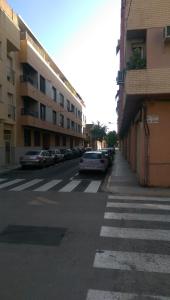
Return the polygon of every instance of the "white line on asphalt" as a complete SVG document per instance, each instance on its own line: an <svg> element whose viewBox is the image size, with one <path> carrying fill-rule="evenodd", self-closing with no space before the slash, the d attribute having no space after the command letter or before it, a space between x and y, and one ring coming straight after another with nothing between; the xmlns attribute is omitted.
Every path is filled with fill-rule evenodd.
<svg viewBox="0 0 170 300"><path fill-rule="evenodd" d="M155 296L143 294L125 293L113 292L109 291L95 290L91 290L91 288L88 292L86 300L128 300L137 299L141 299L142 296L142 300L154 299L157 300L168 300L170 299L169 297L159 296L153 295Z"/></svg>
<svg viewBox="0 0 170 300"><path fill-rule="evenodd" d="M113 227L109 226L102 226L101 229L100 236L104 237L119 238L134 239L151 240L166 241L170 241L170 230L153 229L149 229L129 228Z"/></svg>
<svg viewBox="0 0 170 300"><path fill-rule="evenodd" d="M74 180L70 182L65 186L61 189L60 188L59 192L71 192L74 188L78 186L81 181L79 180Z"/></svg>
<svg viewBox="0 0 170 300"><path fill-rule="evenodd" d="M155 222L153 221L162 222L170 222L170 215L166 215L150 214L130 213L119 213L109 212L105 212L104 217L105 219L120 220L129 220L144 221L148 221Z"/></svg>
<svg viewBox="0 0 170 300"><path fill-rule="evenodd" d="M104 251L99 250L101 251L96 253L93 266L97 268L113 269L118 270L138 271L147 272L169 273L170 273L170 256L168 255L163 255L148 253L127 252L121 251L114 251L102 250Z"/></svg>
<svg viewBox="0 0 170 300"><path fill-rule="evenodd" d="M96 193L98 190L100 186L101 182L102 181L96 180L92 181L91 182L88 186L84 191L86 193Z"/></svg>
<svg viewBox="0 0 170 300"><path fill-rule="evenodd" d="M154 196L156 197L146 196L136 196L132 195L134 196L119 195L115 196L117 195L110 195L109 194L108 199L119 200L143 200L150 201L148 200L161 201L170 201L170 198L168 197L162 197Z"/></svg>
<svg viewBox="0 0 170 300"><path fill-rule="evenodd" d="M159 209L166 210L170 210L170 205L155 204L151 204L147 203L146 204L136 203L122 203L108 202L107 205L107 207L114 208L133 208L146 209L150 209L161 210Z"/></svg>
<svg viewBox="0 0 170 300"><path fill-rule="evenodd" d="M18 186L10 190L13 191L21 191L38 183L44 180L42 179L36 179L32 180L24 184Z"/></svg>
<svg viewBox="0 0 170 300"><path fill-rule="evenodd" d="M34 190L35 191L42 192L47 191L53 187L61 182L61 180L51 180L51 181L45 184Z"/></svg>
<svg viewBox="0 0 170 300"><path fill-rule="evenodd" d="M4 178L0 178L0 182L2 182L8 179Z"/></svg>
<svg viewBox="0 0 170 300"><path fill-rule="evenodd" d="M3 188L13 185L20 182L24 180L25 179L14 179L16 180L9 181L2 184L0 184L0 189Z"/></svg>

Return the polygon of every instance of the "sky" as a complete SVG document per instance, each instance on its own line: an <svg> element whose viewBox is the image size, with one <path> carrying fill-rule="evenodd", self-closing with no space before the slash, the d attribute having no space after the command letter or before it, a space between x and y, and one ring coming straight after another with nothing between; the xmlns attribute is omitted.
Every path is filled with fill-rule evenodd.
<svg viewBox="0 0 170 300"><path fill-rule="evenodd" d="M83 99L86 105L86 111L87 123L97 122L98 121L103 125L107 126L109 130L117 130L117 125L116 102L115 98L118 88L116 84L116 76L119 66L119 56L116 56L116 47L120 34L120 0L31 0L27 1L21 0L7 0L9 4L22 18L42 45Z"/></svg>

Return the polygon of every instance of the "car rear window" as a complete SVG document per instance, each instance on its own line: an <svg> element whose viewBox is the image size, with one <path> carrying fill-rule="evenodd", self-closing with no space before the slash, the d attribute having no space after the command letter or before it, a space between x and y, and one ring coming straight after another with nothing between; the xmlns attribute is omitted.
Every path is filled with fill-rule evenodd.
<svg viewBox="0 0 170 300"><path fill-rule="evenodd" d="M88 159L101 159L101 153L85 153L83 156L83 158Z"/></svg>
<svg viewBox="0 0 170 300"><path fill-rule="evenodd" d="M41 152L39 151L30 151L26 152L26 155L37 155Z"/></svg>

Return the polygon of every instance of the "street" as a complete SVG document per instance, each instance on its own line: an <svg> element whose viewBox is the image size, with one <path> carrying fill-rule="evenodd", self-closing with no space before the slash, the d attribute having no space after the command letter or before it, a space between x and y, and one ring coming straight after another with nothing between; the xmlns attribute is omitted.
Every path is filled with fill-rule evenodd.
<svg viewBox="0 0 170 300"><path fill-rule="evenodd" d="M87 300L140 299L158 299L163 300L170 299L170 206L168 200L156 197L118 196L102 191L110 169L107 174L94 173L78 174L78 161L77 159L39 170L14 170L0 176L0 263L0 299L5 300L49 299L66 300ZM94 182L92 192L84 192ZM22 181L8 185L12 180L22 179ZM41 178L43 181L33 181Z"/></svg>

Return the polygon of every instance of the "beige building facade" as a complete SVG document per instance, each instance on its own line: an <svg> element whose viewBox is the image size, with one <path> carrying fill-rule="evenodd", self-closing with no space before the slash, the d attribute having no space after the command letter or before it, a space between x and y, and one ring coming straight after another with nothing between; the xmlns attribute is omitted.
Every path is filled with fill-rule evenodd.
<svg viewBox="0 0 170 300"><path fill-rule="evenodd" d="M120 146L122 152L129 162L131 167L136 173L141 185L148 186L170 187L170 109L170 2L167 0L150 0L137 1L139 0L122 0L121 13L120 59L120 68L117 78L117 82L119 86L117 107L118 117L118 128L120 139Z"/></svg>
<svg viewBox="0 0 170 300"><path fill-rule="evenodd" d="M5 0L0 0L0 99L0 165L4 165L18 162L21 155L26 151L30 149L53 148L67 148L84 145L84 130L86 121L85 114L85 105L82 99L37 39L21 18L14 13Z"/></svg>

